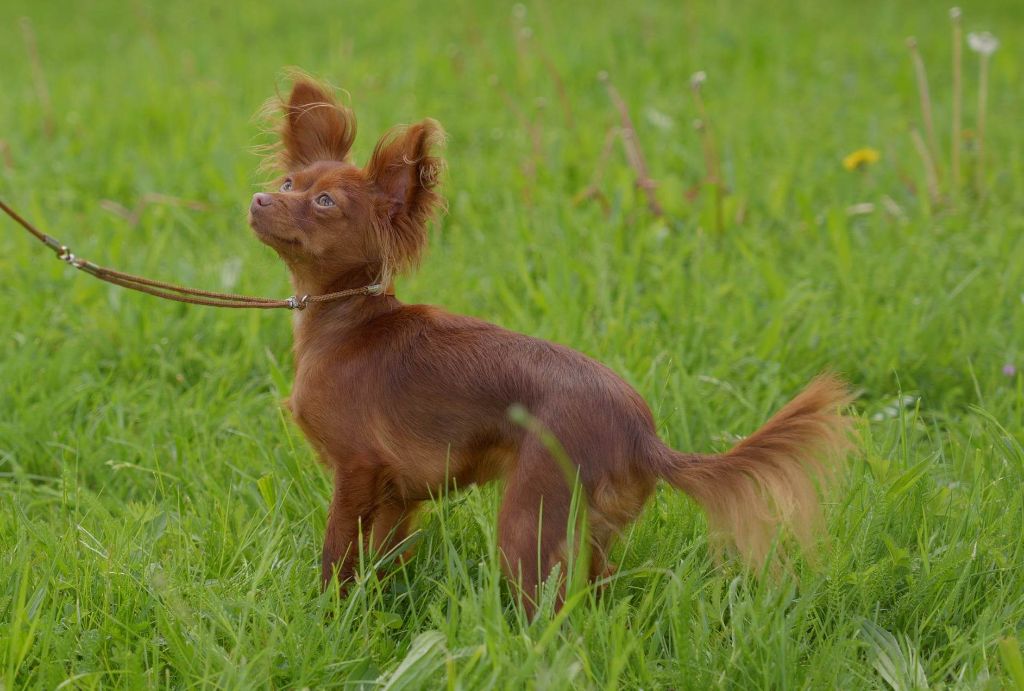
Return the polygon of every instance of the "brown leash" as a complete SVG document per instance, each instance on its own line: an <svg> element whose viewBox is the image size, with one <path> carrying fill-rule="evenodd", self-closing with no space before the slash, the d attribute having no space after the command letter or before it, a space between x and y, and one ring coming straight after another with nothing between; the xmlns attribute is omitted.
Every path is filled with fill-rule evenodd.
<svg viewBox="0 0 1024 691"><path fill-rule="evenodd" d="M108 283L165 299L186 303L215 307L265 309L285 308L302 311L309 304L324 303L358 295L372 296L384 294L384 285L377 284L320 295L289 296L286 300L206 291L154 280L104 267L77 256L58 240L39 230L0 199L0 208L9 216L37 239L56 253L57 258L80 270Z"/></svg>

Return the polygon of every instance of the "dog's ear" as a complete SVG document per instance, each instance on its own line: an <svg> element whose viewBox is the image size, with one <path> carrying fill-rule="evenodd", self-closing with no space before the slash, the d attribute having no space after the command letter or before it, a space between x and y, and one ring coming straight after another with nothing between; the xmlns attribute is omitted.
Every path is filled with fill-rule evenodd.
<svg viewBox="0 0 1024 691"><path fill-rule="evenodd" d="M426 244L426 224L443 201L436 190L444 165L444 161L433 153L443 143L444 133L440 125L431 118L409 126L396 128L384 135L378 143L366 168L366 175L375 187L375 227L378 233L385 273L399 272L416 265Z"/></svg>
<svg viewBox="0 0 1024 691"><path fill-rule="evenodd" d="M279 129L281 144L279 163L287 170L296 170L316 161L326 160L341 161L346 159L356 134L356 120L351 110L336 103L327 90L308 78L298 77L294 83L288 102L284 106L284 120Z"/></svg>

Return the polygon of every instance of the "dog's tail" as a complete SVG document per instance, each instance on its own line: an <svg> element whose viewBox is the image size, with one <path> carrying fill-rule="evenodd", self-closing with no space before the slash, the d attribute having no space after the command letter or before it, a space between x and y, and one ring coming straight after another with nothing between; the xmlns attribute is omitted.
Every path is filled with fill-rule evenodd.
<svg viewBox="0 0 1024 691"><path fill-rule="evenodd" d="M756 568L763 565L779 527L787 524L803 547L811 547L821 512L816 484L824 485L831 478L835 463L849 446L849 420L839 410L853 400L847 385L835 375L825 374L818 377L755 432L724 454L706 455L679 453L667 447L659 462L659 474L694 499L705 510L714 543L731 542L748 564Z"/></svg>

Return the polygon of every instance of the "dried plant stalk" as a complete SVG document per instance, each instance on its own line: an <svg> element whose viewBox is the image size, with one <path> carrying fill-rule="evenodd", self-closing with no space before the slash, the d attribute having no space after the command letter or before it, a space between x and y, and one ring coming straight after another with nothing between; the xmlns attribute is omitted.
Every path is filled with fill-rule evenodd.
<svg viewBox="0 0 1024 691"><path fill-rule="evenodd" d="M938 180L935 173L934 164L927 146L921 136L920 132L916 128L911 130L911 136L915 147L921 159L925 171L926 181L929 196L932 206L937 205L939 198L939 191Z"/></svg>
<svg viewBox="0 0 1024 691"><path fill-rule="evenodd" d="M650 211L659 218L664 215L663 209L657 200L655 192L656 182L649 176L647 165L640 146L637 135L625 103L611 81L607 73L603 72L598 77L605 84L609 97L619 114L621 122L621 134L627 158L635 173L637 186L645 193Z"/></svg>
<svg viewBox="0 0 1024 691"><path fill-rule="evenodd" d="M694 126L701 137L705 161L706 181L714 186L715 229L720 235L724 230L724 207L722 181L719 158L702 94L702 87L706 77L705 72L698 72L692 76L690 82L700 117L695 121Z"/></svg>
<svg viewBox="0 0 1024 691"><path fill-rule="evenodd" d="M589 199L597 199L606 215L610 212L610 205L606 197L601 190L600 185L614 146L615 140L619 136L618 128L613 126L609 128L606 134L601 154L595 168L590 184L574 197L573 204L579 204Z"/></svg>
<svg viewBox="0 0 1024 691"><path fill-rule="evenodd" d="M922 116L929 152L928 159L932 165L931 175L938 181L940 177L937 161L938 157L938 148L932 114L932 105L925 66L920 54L915 37L909 37L906 44L910 50L914 66Z"/></svg>
<svg viewBox="0 0 1024 691"><path fill-rule="evenodd" d="M952 119L951 148L951 180L952 196L959 195L961 171L962 107L962 46L963 42L961 16L961 11L957 6L949 10L952 24L953 70L953 96Z"/></svg>
<svg viewBox="0 0 1024 691"><path fill-rule="evenodd" d="M989 67L990 53L981 53L980 57L978 103L976 181L977 191L980 196L984 190L984 158L985 150L984 145L986 126L988 83L989 79Z"/></svg>
<svg viewBox="0 0 1024 691"><path fill-rule="evenodd" d="M54 132L54 122L52 105L44 71L40 57L34 31L31 20L27 17L21 17L20 26L25 46L32 72L34 85L37 96L43 111L43 128L47 136L52 136Z"/></svg>

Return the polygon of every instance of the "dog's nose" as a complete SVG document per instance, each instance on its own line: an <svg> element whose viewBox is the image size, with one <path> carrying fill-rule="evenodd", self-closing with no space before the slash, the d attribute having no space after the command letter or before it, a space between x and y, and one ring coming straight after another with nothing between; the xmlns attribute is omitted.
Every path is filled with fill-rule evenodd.
<svg viewBox="0 0 1024 691"><path fill-rule="evenodd" d="M264 193L257 193L253 195L250 208L253 210L257 210L258 208L270 206L273 202L273 198L270 194Z"/></svg>

